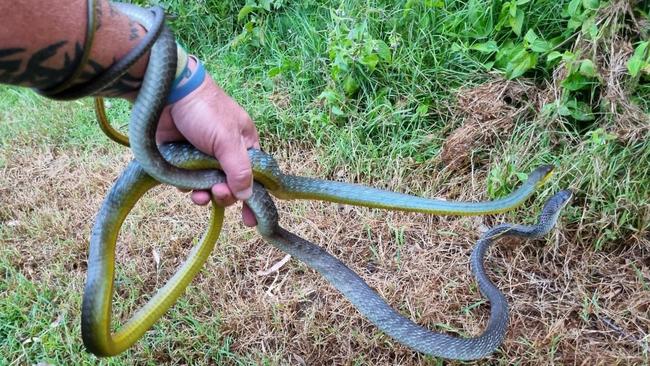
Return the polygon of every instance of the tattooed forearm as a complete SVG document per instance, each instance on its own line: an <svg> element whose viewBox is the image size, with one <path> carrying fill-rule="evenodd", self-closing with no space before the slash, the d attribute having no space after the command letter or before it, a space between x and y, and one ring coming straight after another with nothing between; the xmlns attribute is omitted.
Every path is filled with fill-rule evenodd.
<svg viewBox="0 0 650 366"><path fill-rule="evenodd" d="M87 25L87 9L85 0L56 0L55 11L41 13L42 2L37 0L24 0L13 4L10 12L5 3L0 2L0 29L0 83L4 83L43 89L48 89L60 84L69 78L78 67L82 59ZM129 50L136 46L145 30L138 23L131 20L115 8L107 0L96 0L96 30L89 60L79 77L73 81L73 86L89 81L105 71L117 60L127 54ZM136 91L139 87L148 59L148 54L132 67L122 79L100 94L104 95L119 96ZM30 32L24 32L24 24L30 24Z"/></svg>
<svg viewBox="0 0 650 366"><path fill-rule="evenodd" d="M77 42L72 56L67 52L63 52L63 62L60 67L44 66L51 58L60 57L60 50L68 41L59 41L37 51L31 55L26 57L26 48L14 48L0 49L0 83L4 83L41 88L48 88L61 82L76 68L81 59L83 51L81 44ZM126 73L124 77L105 91L106 95L116 96L135 91L139 88L142 79ZM111 65L102 65L98 62L90 59L86 68L76 83L81 83L92 79L107 70Z"/></svg>

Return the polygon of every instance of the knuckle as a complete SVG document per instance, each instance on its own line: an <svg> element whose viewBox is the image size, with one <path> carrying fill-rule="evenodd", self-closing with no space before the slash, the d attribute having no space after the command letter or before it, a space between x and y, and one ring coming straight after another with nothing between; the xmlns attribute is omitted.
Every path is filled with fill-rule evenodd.
<svg viewBox="0 0 650 366"><path fill-rule="evenodd" d="M246 184L250 183L252 175L252 170L250 166L244 167L239 167L229 172L225 172L229 180L235 183L242 184Z"/></svg>

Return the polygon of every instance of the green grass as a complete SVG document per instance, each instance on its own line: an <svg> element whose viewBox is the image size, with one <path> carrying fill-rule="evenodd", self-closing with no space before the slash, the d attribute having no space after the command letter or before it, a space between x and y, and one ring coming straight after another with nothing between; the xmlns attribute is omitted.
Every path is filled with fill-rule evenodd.
<svg viewBox="0 0 650 366"><path fill-rule="evenodd" d="M487 70L495 60L495 54L477 52L471 46L492 41L501 46L508 42L521 43L527 30L532 30L553 47L547 51L532 54L537 58L537 66L523 74L541 87L550 81L558 63L544 60L551 51L572 51L579 61L590 57L570 47L577 37L590 38L572 27L570 20L590 24L588 18L598 16L596 7L605 8L613 4L602 0L579 6L572 17L568 16L570 1L548 1L520 2L526 16L519 36L506 25L499 25L500 13L505 1L472 0L462 1L311 1L292 4L272 0L270 11L258 8L237 22L237 16L242 7L229 3L210 3L189 7L177 1L163 2L177 18L173 23L178 37L205 59L218 82L246 108L256 122L266 146L273 146L275 141L306 143L321 151L321 163L331 172L343 166L353 179L379 183L388 176L406 175L413 162L425 166L436 158L446 137L460 122L449 111L458 88L476 85L503 73L496 65ZM587 208L574 221L581 221L580 236L593 237L596 250L611 242L615 245L649 229L650 165L636 163L650 156L650 140L641 138L631 141L593 137L617 134L614 114L599 110L597 94L601 86L593 82L593 88L574 92L561 89L563 96L554 102L564 106L572 97L585 105L591 101L595 120L583 121L561 114L516 121L517 127L503 144L476 149L477 160L490 166L490 197L507 193L518 182L517 173L524 173L543 163L555 163L560 171L551 188L573 187ZM648 78L638 79L628 92L645 113L646 123L650 123ZM380 41L389 47L390 59L383 59L380 50L376 66L370 68L362 59L370 53L363 48ZM612 32L620 31L618 23L598 28L599 35L589 42L597 46ZM287 96L290 102L283 108L276 108L270 100L276 94ZM355 92L347 93L347 79L354 79ZM231 45L239 33L247 35L235 46ZM644 40L644 34L636 34L632 41ZM247 21L254 31L245 33Z"/></svg>
<svg viewBox="0 0 650 366"><path fill-rule="evenodd" d="M269 11L260 6L245 15L243 1L209 1L194 2L165 0L161 2L175 18L172 23L178 36L191 52L198 54L219 84L246 108L256 123L264 146L271 151L287 144L297 144L317 153L329 179L343 166L349 180L381 185L397 176L406 177L415 170L425 175L444 168L436 161L444 141L462 122L452 113L458 88L477 85L504 75L506 68L494 53L479 52L471 47L493 41L501 47L509 41L520 44L529 29L551 42L558 52L569 51L580 29L568 29L569 18L561 16L569 1L537 0L521 5L526 17L519 35L498 21L504 1L473 0L459 1L273 1ZM566 92L555 102L564 106L567 98L576 98L594 112L593 120L581 121L573 114L537 114L516 120L514 131L488 146L475 148L475 169L487 172L487 187L476 187L491 199L509 193L536 165L550 163L559 167L555 177L529 206L507 217L529 222L549 194L567 186L577 191L577 199L564 218L568 232L592 251L611 250L648 235L650 220L650 138L617 139L616 116L593 103L602 85L587 90ZM10 259L19 254L0 227L2 246L0 254L0 364L31 364L42 362L57 364L95 364L98 360L84 352L79 341L78 311L69 304L80 304L81 283L65 283L65 268L52 268L53 283L36 283L27 279ZM46 101L30 91L1 86L0 91L0 171L6 163L6 153L11 145L50 145L60 149L105 149L110 153L121 149L105 138L96 125L90 100L61 103ZM118 358L102 360L100 364L157 364L156 350L167 348L175 363L253 364L258 355L237 355L230 350L230 340L219 335L218 314L207 322L196 316L211 303L206 299L192 302L181 300L136 349ZM563 66L545 61L546 53L535 54L538 63L522 75L542 89L552 82L553 71ZM647 75L630 82L629 96L648 115L650 95ZM113 119L126 120L129 109L122 103L109 110ZM470 178L469 172L443 171L442 184L455 181L455 174ZM193 301L202 297L190 291ZM368 364L362 357L355 364Z"/></svg>
<svg viewBox="0 0 650 366"><path fill-rule="evenodd" d="M203 309L210 307L210 300L191 291L173 307L165 318L158 323L155 330L146 334L137 351L131 350L118 357L100 360L86 352L79 341L79 311L71 305L81 303L81 294L77 288L63 282L43 283L34 283L26 278L5 259L6 251L0 259L1 289L0 304L0 364L34 364L42 362L54 365L87 365L100 364L104 365L141 364L158 364L172 361L168 358L173 354L173 361L179 363L202 363L252 365L253 361L235 354L229 350L231 340L223 338L219 333L218 318L212 317L208 324L196 314L201 314ZM119 313L133 305L134 299L143 294L133 293L131 298L117 306L114 311ZM52 268L51 272L62 281L65 276L61 269ZM183 347L169 340L177 340L187 346L187 352L177 351ZM202 359L196 359L197 350L202 354ZM192 302L187 301L187 297L191 298Z"/></svg>

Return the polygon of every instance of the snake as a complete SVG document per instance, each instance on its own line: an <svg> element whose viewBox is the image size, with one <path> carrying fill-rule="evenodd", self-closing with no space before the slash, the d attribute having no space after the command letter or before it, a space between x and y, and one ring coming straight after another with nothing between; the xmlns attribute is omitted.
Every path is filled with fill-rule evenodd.
<svg viewBox="0 0 650 366"><path fill-rule="evenodd" d="M531 172L526 181L510 194L500 199L484 202L463 202L432 199L348 183L284 174L272 156L256 149L250 149L248 153L254 172L253 194L246 202L256 216L258 233L272 245L302 261L322 275L377 327L395 340L422 353L445 358L468 360L483 357L493 352L502 342L507 325L508 310L505 298L490 281L483 268L483 257L493 238L505 235L535 238L547 233L555 224L561 209L572 195L569 191L562 191L551 198L544 207L538 225L526 226L506 224L499 226L482 237L472 255L472 269L482 293L491 301L491 315L487 329L482 335L472 338L461 338L431 331L416 324L393 309L362 279L342 262L323 249L278 225L279 215L270 194L279 199L311 199L384 209L447 215L482 215L507 211L519 206L552 174L553 165L543 165ZM223 208L212 204L210 223L207 231L174 275L119 329L112 331L112 299L114 288L116 242L123 222L142 195L160 183L187 189L206 189L217 183L227 182L218 161L186 143L169 143L158 146L155 141L155 130L175 69L176 46L171 31L163 24L158 38L151 48L149 64L131 114L128 139L135 158L125 169L109 191L100 208L91 233L86 283L82 304L81 327L83 341L87 350L99 356L117 355L136 343L174 303L200 270L214 247L223 225ZM119 9L146 27L152 23L152 12L127 4L116 4Z"/></svg>

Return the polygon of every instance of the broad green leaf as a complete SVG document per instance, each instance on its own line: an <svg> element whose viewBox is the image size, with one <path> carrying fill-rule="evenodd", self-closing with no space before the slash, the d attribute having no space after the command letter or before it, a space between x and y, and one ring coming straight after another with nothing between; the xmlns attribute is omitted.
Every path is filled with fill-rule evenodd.
<svg viewBox="0 0 650 366"><path fill-rule="evenodd" d="M343 88L345 93L347 96L351 96L355 94L359 88L359 85L355 78L351 75L348 75L345 79L343 84Z"/></svg>
<svg viewBox="0 0 650 366"><path fill-rule="evenodd" d="M519 53L526 51L523 43L514 44L512 41L508 41L500 47L495 57L495 65L499 68L505 69L512 59L516 58Z"/></svg>
<svg viewBox="0 0 650 366"><path fill-rule="evenodd" d="M572 31L575 30L583 24L584 20L584 16L581 14L578 15L570 18L567 24L567 28Z"/></svg>
<svg viewBox="0 0 650 366"><path fill-rule="evenodd" d="M594 10L598 9L600 1L598 0L583 0L582 3L583 7L586 9Z"/></svg>
<svg viewBox="0 0 650 366"><path fill-rule="evenodd" d="M271 0L259 0L260 6L262 8L267 11L271 11Z"/></svg>
<svg viewBox="0 0 650 366"><path fill-rule="evenodd" d="M420 2L417 0L408 0L405 5L404 8L404 10L409 11Z"/></svg>
<svg viewBox="0 0 650 366"><path fill-rule="evenodd" d="M517 3L515 2L510 2L509 13L509 14L511 18L515 18L517 15L517 9L518 11Z"/></svg>
<svg viewBox="0 0 650 366"><path fill-rule="evenodd" d="M430 8L444 8L445 3L444 2L443 0L425 0L424 3L425 7Z"/></svg>
<svg viewBox="0 0 650 366"><path fill-rule="evenodd" d="M425 103L421 104L416 108L416 114L419 116L423 116L427 114L429 109L429 105Z"/></svg>
<svg viewBox="0 0 650 366"><path fill-rule="evenodd" d="M562 54L563 61L567 62L574 61L576 58L575 54L569 51L565 51L563 55Z"/></svg>
<svg viewBox="0 0 650 366"><path fill-rule="evenodd" d="M583 89L591 85L593 83L588 78L582 75L578 72L572 72L563 80L561 84L564 89L571 91L575 91Z"/></svg>
<svg viewBox="0 0 650 366"><path fill-rule="evenodd" d="M470 47L472 50L476 50L483 53L488 53L497 52L499 49L497 45L496 41L492 40L486 42L473 45Z"/></svg>
<svg viewBox="0 0 650 366"><path fill-rule="evenodd" d="M521 9L517 9L516 14L515 16L509 19L509 23L512 29L515 33L516 35L520 36L521 34L523 24L524 20L524 13Z"/></svg>
<svg viewBox="0 0 650 366"><path fill-rule="evenodd" d="M628 70L631 76L636 77L645 66L646 64L650 63L650 54L648 57L649 60L644 60L647 48L650 43L649 41L645 41L640 43L636 48L634 53L632 57L628 60L627 65Z"/></svg>
<svg viewBox="0 0 650 366"><path fill-rule="evenodd" d="M390 47L383 41L381 40L376 40L375 42L375 49L383 61L390 63L392 60L392 55Z"/></svg>
<svg viewBox="0 0 650 366"><path fill-rule="evenodd" d="M531 28L524 37L525 41L528 42L528 47L531 51L535 52L542 53L546 52L552 48L551 44L543 39L537 36Z"/></svg>
<svg viewBox="0 0 650 366"><path fill-rule="evenodd" d="M272 78L278 75L282 72L282 68L280 67L272 67L268 72L268 76Z"/></svg>
<svg viewBox="0 0 650 366"><path fill-rule="evenodd" d="M570 109L564 104L561 104L558 108L557 110L559 115L564 116L569 116L571 113Z"/></svg>
<svg viewBox="0 0 650 366"><path fill-rule="evenodd" d="M632 76L636 77L641 71L645 62L642 60L632 57L627 63L627 70L629 71Z"/></svg>
<svg viewBox="0 0 650 366"><path fill-rule="evenodd" d="M361 58L360 62L368 67L369 71L374 71L375 68L379 61L379 56L375 53L371 53L366 55L365 55Z"/></svg>
<svg viewBox="0 0 650 366"><path fill-rule="evenodd" d="M540 53L544 53L550 50L552 47L549 43L541 39L538 39L538 40L531 44L530 45L530 50L534 52Z"/></svg>
<svg viewBox="0 0 650 366"><path fill-rule="evenodd" d="M497 31L499 30L505 25L509 18L509 14L510 2L506 2L502 5L498 19L497 24L495 28Z"/></svg>
<svg viewBox="0 0 650 366"><path fill-rule="evenodd" d="M531 69L536 66L537 58L536 54L529 53L523 50L514 58L509 62L506 68L506 77L509 79L513 79L522 75L527 71Z"/></svg>
<svg viewBox="0 0 650 366"><path fill-rule="evenodd" d="M524 38L528 43L532 43L536 41L539 37L536 34L533 29L529 29L525 35Z"/></svg>
<svg viewBox="0 0 650 366"><path fill-rule="evenodd" d="M342 53L336 53L334 59L333 63L336 68L342 71L347 71L349 67L346 55L341 52Z"/></svg>
<svg viewBox="0 0 650 366"><path fill-rule="evenodd" d="M515 173L520 182L524 182L528 180L528 174L527 174L523 172L516 172L518 173Z"/></svg>
<svg viewBox="0 0 650 366"><path fill-rule="evenodd" d="M561 57L562 57L562 53L561 53L557 51L553 51L549 53L547 57L547 61L550 62L555 60Z"/></svg>
<svg viewBox="0 0 650 366"><path fill-rule="evenodd" d="M339 95L334 91L330 89L325 89L318 97L318 99L326 99L328 103L333 103L338 101L339 99Z"/></svg>
<svg viewBox="0 0 650 366"><path fill-rule="evenodd" d="M465 48L460 44L456 42L453 42L451 46L451 51L454 52L464 52L465 50Z"/></svg>
<svg viewBox="0 0 650 366"><path fill-rule="evenodd" d="M523 5L528 3L532 0L517 0L516 4L517 3L519 5Z"/></svg>
<svg viewBox="0 0 650 366"><path fill-rule="evenodd" d="M541 110L543 116L549 116L551 115L558 110L558 104L555 102L550 103L544 104L544 105Z"/></svg>
<svg viewBox="0 0 650 366"><path fill-rule="evenodd" d="M631 76L635 77L639 74L645 63L641 59L633 57L628 60L627 64L627 68Z"/></svg>
<svg viewBox="0 0 650 366"><path fill-rule="evenodd" d="M581 28L581 32L589 37L587 38L593 40L597 39L598 35L598 28L596 24L596 15L593 15L592 17L586 18L582 24Z"/></svg>
<svg viewBox="0 0 650 366"><path fill-rule="evenodd" d="M579 8L582 0L571 0L571 1L568 5L567 11L569 16L573 18L576 15Z"/></svg>
<svg viewBox="0 0 650 366"><path fill-rule="evenodd" d="M246 5L239 11L237 19L239 23L240 22L246 18L251 13L256 10L256 7L252 5L248 4L249 5Z"/></svg>
<svg viewBox="0 0 650 366"><path fill-rule="evenodd" d="M569 112L570 116L577 120L582 121L590 121L594 119L594 116L590 106L583 102L573 99L565 103L565 105Z"/></svg>
<svg viewBox="0 0 650 366"><path fill-rule="evenodd" d="M341 117L341 116L345 116L345 112L338 107L336 106L332 106L331 108L331 112L335 115Z"/></svg>
<svg viewBox="0 0 650 366"><path fill-rule="evenodd" d="M646 51L649 45L650 45L650 41L644 41L646 42L641 42L635 49L634 56L636 56L642 59L646 53ZM645 60L650 61L650 55L648 59Z"/></svg>
<svg viewBox="0 0 650 366"><path fill-rule="evenodd" d="M587 77L591 77L593 78L598 76L595 65L594 64L591 60L587 59L581 61L579 69L580 74Z"/></svg>
<svg viewBox="0 0 650 366"><path fill-rule="evenodd" d="M606 131L601 127L600 127L595 130L588 131L585 136L590 138L590 142L597 145L605 145L608 141L616 140L616 135L611 134Z"/></svg>

